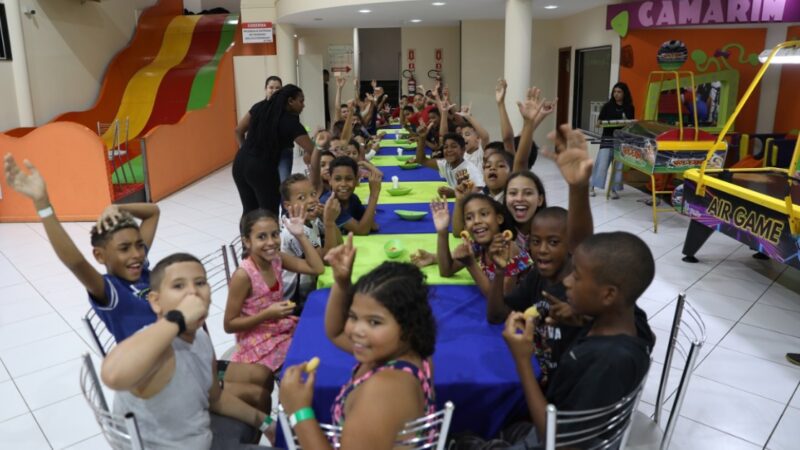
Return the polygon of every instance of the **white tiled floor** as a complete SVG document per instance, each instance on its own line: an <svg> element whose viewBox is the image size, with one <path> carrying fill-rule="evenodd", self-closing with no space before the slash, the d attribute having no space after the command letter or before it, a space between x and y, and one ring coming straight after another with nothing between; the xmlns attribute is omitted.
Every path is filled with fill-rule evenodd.
<svg viewBox="0 0 800 450"><path fill-rule="evenodd" d="M662 214L658 234L653 234L650 211L641 201L645 196L627 188L619 201L606 201L602 194L592 200L596 231L625 230L639 234L650 246L657 260L656 280L640 301L660 339L654 354L653 372L640 409L652 413L663 356L677 293L684 290L706 323L708 338L678 423L672 448L691 449L800 449L800 368L785 361L785 352L800 352L800 271L773 262L752 259L750 250L730 238L715 233L698 255L702 262L693 265L681 262L681 249L688 220L676 214ZM78 448L83 449L107 448L78 388L79 355L91 349L79 319L88 307L83 289L56 259L39 224L0 224L0 449ZM179 249L204 256L235 235L240 209L229 166L159 203L163 216L150 257L153 262ZM535 171L544 179L550 204L566 206L566 187L550 161L539 161ZM208 322L218 353L222 353L233 340L221 330L224 293L219 294ZM89 256L88 223L76 223L66 225L81 250Z"/></svg>

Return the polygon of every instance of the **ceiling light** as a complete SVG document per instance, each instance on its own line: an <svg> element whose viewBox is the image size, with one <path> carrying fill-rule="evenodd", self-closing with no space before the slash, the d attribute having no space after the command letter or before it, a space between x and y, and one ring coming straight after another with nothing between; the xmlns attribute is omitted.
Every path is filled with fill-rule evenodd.
<svg viewBox="0 0 800 450"><path fill-rule="evenodd" d="M296 34L294 34L293 37L296 38L299 36Z"/></svg>
<svg viewBox="0 0 800 450"><path fill-rule="evenodd" d="M543 7L545 8L543 9L552 10L556 9L559 7L556 5L547 5Z"/></svg>
<svg viewBox="0 0 800 450"><path fill-rule="evenodd" d="M410 22L413 23L418 23L422 22L422 19L411 19Z"/></svg>
<svg viewBox="0 0 800 450"><path fill-rule="evenodd" d="M368 9L362 9L357 11L360 13L365 14L371 13L372 11Z"/></svg>
<svg viewBox="0 0 800 450"><path fill-rule="evenodd" d="M447 4L444 2L433 2L432 5L435 6L443 6Z"/></svg>

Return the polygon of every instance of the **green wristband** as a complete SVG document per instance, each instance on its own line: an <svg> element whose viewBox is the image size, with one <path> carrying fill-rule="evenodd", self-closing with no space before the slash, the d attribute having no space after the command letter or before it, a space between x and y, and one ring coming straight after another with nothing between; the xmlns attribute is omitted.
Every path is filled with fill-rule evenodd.
<svg viewBox="0 0 800 450"><path fill-rule="evenodd" d="M267 415L264 420L259 427L259 430L263 433L267 430L272 423L273 421L272 417L269 415Z"/></svg>
<svg viewBox="0 0 800 450"><path fill-rule="evenodd" d="M296 427L298 423L307 420L315 419L315 415L313 409L310 407L305 407L298 410L290 416L289 421L292 428Z"/></svg>

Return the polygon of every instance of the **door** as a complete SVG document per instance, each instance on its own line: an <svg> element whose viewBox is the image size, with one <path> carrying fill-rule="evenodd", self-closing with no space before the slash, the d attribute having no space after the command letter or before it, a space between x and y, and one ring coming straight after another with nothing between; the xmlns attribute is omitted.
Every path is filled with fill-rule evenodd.
<svg viewBox="0 0 800 450"><path fill-rule="evenodd" d="M559 49L558 64L557 106L556 117L558 125L562 124L569 123L569 98L570 80L571 58L571 47L567 47Z"/></svg>
<svg viewBox="0 0 800 450"><path fill-rule="evenodd" d="M605 103L609 97L609 91L611 68L611 46L598 47L576 50L576 61L574 73L573 106L572 122L574 128L590 131L596 131L596 123L592 120L593 110L599 112L598 104Z"/></svg>
<svg viewBox="0 0 800 450"><path fill-rule="evenodd" d="M323 60L321 55L300 55L298 58L298 85L302 88L305 98L305 107L301 115L301 122L311 130L318 126L325 128L323 73Z"/></svg>

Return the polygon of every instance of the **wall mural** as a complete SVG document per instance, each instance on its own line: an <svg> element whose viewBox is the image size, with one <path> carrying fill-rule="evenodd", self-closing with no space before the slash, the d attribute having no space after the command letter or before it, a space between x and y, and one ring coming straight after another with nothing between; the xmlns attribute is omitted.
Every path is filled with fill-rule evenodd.
<svg viewBox="0 0 800 450"><path fill-rule="evenodd" d="M758 54L764 49L766 32L764 28L745 29L671 29L629 30L621 41L620 70L620 80L629 84L639 118L657 119L669 123L677 123L679 109L685 125L692 124L693 114L696 109L700 126L711 133L719 131L759 68ZM745 132L754 132L756 123L759 91L756 91L737 119L735 130ZM695 83L692 91L689 76L681 76L677 88L674 77L665 76L663 82L658 83L658 77L648 83L648 76L655 71L678 71L692 71Z"/></svg>

